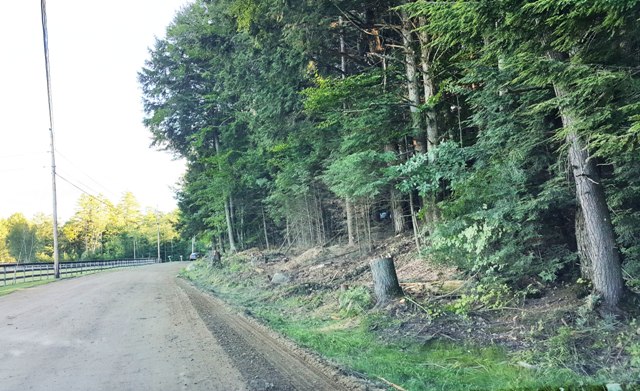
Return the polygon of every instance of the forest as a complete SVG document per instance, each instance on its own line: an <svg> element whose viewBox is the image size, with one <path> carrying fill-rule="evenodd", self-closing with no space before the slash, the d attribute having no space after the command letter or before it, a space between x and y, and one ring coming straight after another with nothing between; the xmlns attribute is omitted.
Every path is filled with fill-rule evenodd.
<svg viewBox="0 0 640 391"><path fill-rule="evenodd" d="M423 257L452 266L488 284L504 284L516 292L579 277L590 282L594 293L607 307L614 308L640 286L640 30L639 1L527 0L434 1L388 0L356 1L340 0L196 0L178 13L164 38L158 39L139 75L146 115L145 124L152 134L154 145L186 159L189 165L178 191L180 229L184 238L195 236L229 253L248 248L304 248L342 243L370 250L378 239L410 234Z"/></svg>
<svg viewBox="0 0 640 391"><path fill-rule="evenodd" d="M179 261L181 254L185 260L191 250L190 240L181 240L176 229L177 213L161 213L151 209L142 210L134 195L128 192L123 194L119 202L115 205L104 197L84 194L78 200L75 214L59 228L59 248L61 261L95 260L147 258L157 258L157 246L160 239L161 259L165 261ZM50 216L38 215L31 220L18 212L5 219L0 219L0 263L28 263L53 261L53 224Z"/></svg>

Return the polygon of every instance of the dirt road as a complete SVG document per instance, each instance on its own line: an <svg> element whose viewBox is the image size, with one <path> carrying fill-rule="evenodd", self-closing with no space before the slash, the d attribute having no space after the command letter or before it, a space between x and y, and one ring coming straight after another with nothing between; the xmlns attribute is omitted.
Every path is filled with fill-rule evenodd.
<svg viewBox="0 0 640 391"><path fill-rule="evenodd" d="M217 300L201 293L176 277L182 263L154 265L87 276L37 287L0 297L0 390L168 390L338 390L351 388L345 381L311 360L303 354L287 347L267 331L230 310Z"/></svg>

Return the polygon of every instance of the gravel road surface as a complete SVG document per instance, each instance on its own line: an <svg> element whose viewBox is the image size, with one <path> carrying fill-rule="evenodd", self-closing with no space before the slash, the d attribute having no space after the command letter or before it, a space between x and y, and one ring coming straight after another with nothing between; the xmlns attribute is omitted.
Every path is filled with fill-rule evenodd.
<svg viewBox="0 0 640 391"><path fill-rule="evenodd" d="M186 390L337 390L360 388L273 335L269 331L229 309L218 300L202 293L175 276L184 264L173 263L154 265L96 274L57 282L17 292L0 298L0 390L137 390L171 391Z"/></svg>

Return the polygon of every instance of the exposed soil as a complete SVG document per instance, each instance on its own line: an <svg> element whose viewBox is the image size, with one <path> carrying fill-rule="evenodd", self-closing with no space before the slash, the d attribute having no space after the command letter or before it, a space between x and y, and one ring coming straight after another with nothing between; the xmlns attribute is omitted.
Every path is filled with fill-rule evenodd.
<svg viewBox="0 0 640 391"><path fill-rule="evenodd" d="M312 298L316 292L337 292L357 286L364 286L373 291L369 260L383 256L393 256L399 280L407 297L376 310L382 310L400 321L384 329L375 330L383 340L396 341L400 338L421 342L439 340L473 344L481 346L501 346L512 353L527 350L557 333L557 329L564 326L575 327L578 309L584 305L584 298L588 293L585 288L574 284L563 283L542 287L534 296L513 298L496 308L476 305L459 315L449 312L434 313L429 306L442 308L458 299L477 283L473 278L466 279L454 268L433 264L417 256L411 235L400 235L379 241L372 252L366 252L356 247L338 246L309 249L298 254L292 253L262 252L254 249L241 253L240 257L251 261L252 267L246 273L247 279L260 275L265 284L271 282L273 291L279 294L300 294ZM624 355L618 354L610 363L625 361ZM278 282L273 276L286 275L285 282ZM588 373L595 369L582 366L581 371ZM618 330L626 330L624 324L617 324ZM536 347L544 349L544 345Z"/></svg>
<svg viewBox="0 0 640 391"><path fill-rule="evenodd" d="M342 374L339 370L328 365L275 334L253 320L233 312L219 300L209 295L204 294L185 281L180 281L179 284L187 294L191 302L205 323L247 382L251 390L366 390L366 386Z"/></svg>

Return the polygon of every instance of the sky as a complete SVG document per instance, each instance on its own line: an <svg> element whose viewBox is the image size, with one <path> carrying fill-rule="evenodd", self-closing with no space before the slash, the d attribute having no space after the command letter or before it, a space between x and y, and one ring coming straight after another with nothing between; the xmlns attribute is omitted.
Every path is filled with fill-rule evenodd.
<svg viewBox="0 0 640 391"><path fill-rule="evenodd" d="M140 87L137 81L137 72L141 70L156 37L162 37L175 14L189 0L122 0L100 1L74 0L47 0L48 29L52 84L56 159L57 173L58 215L61 222L68 220L75 212L77 201L83 191L92 195L101 194L115 203L128 191L134 194L142 207L156 208L165 213L175 209L174 189L185 169L184 161L175 159L170 153L151 148L151 135L142 123L144 117ZM52 214L51 166L48 109L39 0L0 1L0 219L20 211L30 219L37 213Z"/></svg>

